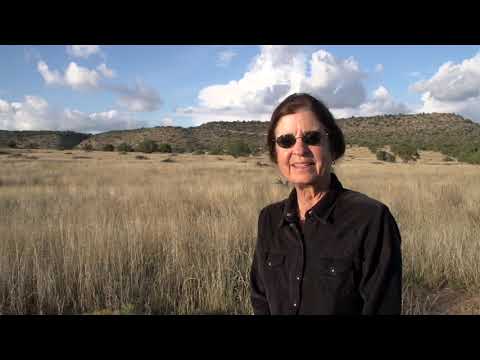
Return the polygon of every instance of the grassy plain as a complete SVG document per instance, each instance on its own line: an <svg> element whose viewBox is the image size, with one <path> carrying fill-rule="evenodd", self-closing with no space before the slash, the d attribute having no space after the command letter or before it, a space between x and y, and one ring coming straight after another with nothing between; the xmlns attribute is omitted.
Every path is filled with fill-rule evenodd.
<svg viewBox="0 0 480 360"><path fill-rule="evenodd" d="M249 269L255 241L258 212L263 206L286 197L290 189L281 182L277 170L264 156L234 159L230 156L146 154L147 159L136 159L136 153L30 150L0 149L0 190L0 314L138 313L155 314L251 314L248 284ZM363 192L387 204L398 221L403 240L404 276L403 313L408 314L480 314L480 167L452 162L443 162L440 154L425 152L417 164L394 164L379 162L366 148L350 148L335 170L345 187Z"/></svg>

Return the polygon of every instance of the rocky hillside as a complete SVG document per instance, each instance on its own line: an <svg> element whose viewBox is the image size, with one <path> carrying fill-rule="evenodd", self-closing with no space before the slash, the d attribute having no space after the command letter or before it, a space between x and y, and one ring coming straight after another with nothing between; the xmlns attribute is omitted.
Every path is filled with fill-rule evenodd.
<svg viewBox="0 0 480 360"><path fill-rule="evenodd" d="M185 128L172 126L112 131L92 135L69 132L41 131L0 131L0 147L5 147L10 140L16 141L18 147L28 147L32 145L42 148L81 148L89 144L95 149L101 150L104 145L111 144L117 146L122 143L128 143L134 147L144 140L152 140L158 143L169 143L175 152L191 152L197 150L212 151L224 148L233 142L243 142L255 151L266 151L265 141L268 128L268 122L252 121L239 121L237 122L211 122L195 127ZM367 117L357 117L338 119L338 123L344 132L347 144L366 146L372 149L387 145L408 144L420 150L435 150L469 163L480 163L480 125L455 114L432 113L432 114L390 115Z"/></svg>
<svg viewBox="0 0 480 360"><path fill-rule="evenodd" d="M89 138L91 134L86 134L68 131L64 132L60 131L10 131L0 130L0 147L34 148L65 149L72 149L85 139Z"/></svg>

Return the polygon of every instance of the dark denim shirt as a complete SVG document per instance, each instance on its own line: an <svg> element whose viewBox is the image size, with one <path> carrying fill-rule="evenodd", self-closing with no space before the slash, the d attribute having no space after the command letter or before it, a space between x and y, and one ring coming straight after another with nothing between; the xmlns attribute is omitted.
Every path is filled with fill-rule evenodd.
<svg viewBox="0 0 480 360"><path fill-rule="evenodd" d="M401 238L398 227L387 206L363 194L343 188L337 177L332 173L330 189L324 197L306 213L304 226L300 226L295 188L286 200L268 206L261 210L258 221L258 235L250 276L252 306L255 314L401 314L402 275Z"/></svg>

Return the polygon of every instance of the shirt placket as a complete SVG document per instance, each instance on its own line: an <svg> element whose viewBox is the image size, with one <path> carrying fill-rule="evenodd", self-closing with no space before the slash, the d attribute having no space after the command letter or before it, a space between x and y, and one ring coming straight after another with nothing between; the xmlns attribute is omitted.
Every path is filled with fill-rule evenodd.
<svg viewBox="0 0 480 360"><path fill-rule="evenodd" d="M289 227L290 231L286 231L293 237L299 246L299 250L296 257L296 262L293 271L290 275L292 277L290 283L292 287L291 290L291 296L289 308L291 309L292 314L298 314L300 306L301 296L301 285L303 277L304 257L304 248L302 236L295 222L290 222Z"/></svg>

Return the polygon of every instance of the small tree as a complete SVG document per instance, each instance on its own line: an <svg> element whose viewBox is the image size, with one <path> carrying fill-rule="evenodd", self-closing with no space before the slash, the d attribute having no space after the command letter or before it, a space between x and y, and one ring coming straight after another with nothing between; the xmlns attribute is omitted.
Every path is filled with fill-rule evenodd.
<svg viewBox="0 0 480 360"><path fill-rule="evenodd" d="M222 146L217 146L213 148L209 151L209 154L214 155L220 155L224 154L224 151Z"/></svg>
<svg viewBox="0 0 480 360"><path fill-rule="evenodd" d="M93 151L93 145L89 143L87 143L83 145L82 148L84 151L88 152Z"/></svg>
<svg viewBox="0 0 480 360"><path fill-rule="evenodd" d="M105 151L114 151L114 146L111 144L106 144L102 146L102 150Z"/></svg>
<svg viewBox="0 0 480 360"><path fill-rule="evenodd" d="M393 155L387 152L382 150L378 150L376 153L376 156L377 160L388 162L396 162L396 158L395 155Z"/></svg>
<svg viewBox="0 0 480 360"><path fill-rule="evenodd" d="M417 147L413 145L406 143L402 143L400 144L394 144L391 148L392 152L393 152L397 155L405 162L412 160L412 161L416 161L420 156L417 151Z"/></svg>
<svg viewBox="0 0 480 360"><path fill-rule="evenodd" d="M247 156L251 154L251 151L249 147L245 142L241 141L234 141L236 142L232 142L227 145L227 154L231 155L235 158L241 156Z"/></svg>
<svg viewBox="0 0 480 360"><path fill-rule="evenodd" d="M172 153L172 148L170 144L166 143L161 143L158 147L158 151L162 153Z"/></svg>
<svg viewBox="0 0 480 360"><path fill-rule="evenodd" d="M133 147L129 144L124 142L117 146L117 151L122 152L131 152L133 151Z"/></svg>
<svg viewBox="0 0 480 360"><path fill-rule="evenodd" d="M152 153L158 151L158 145L155 141L147 139L139 143L136 150L140 152L147 153Z"/></svg>

